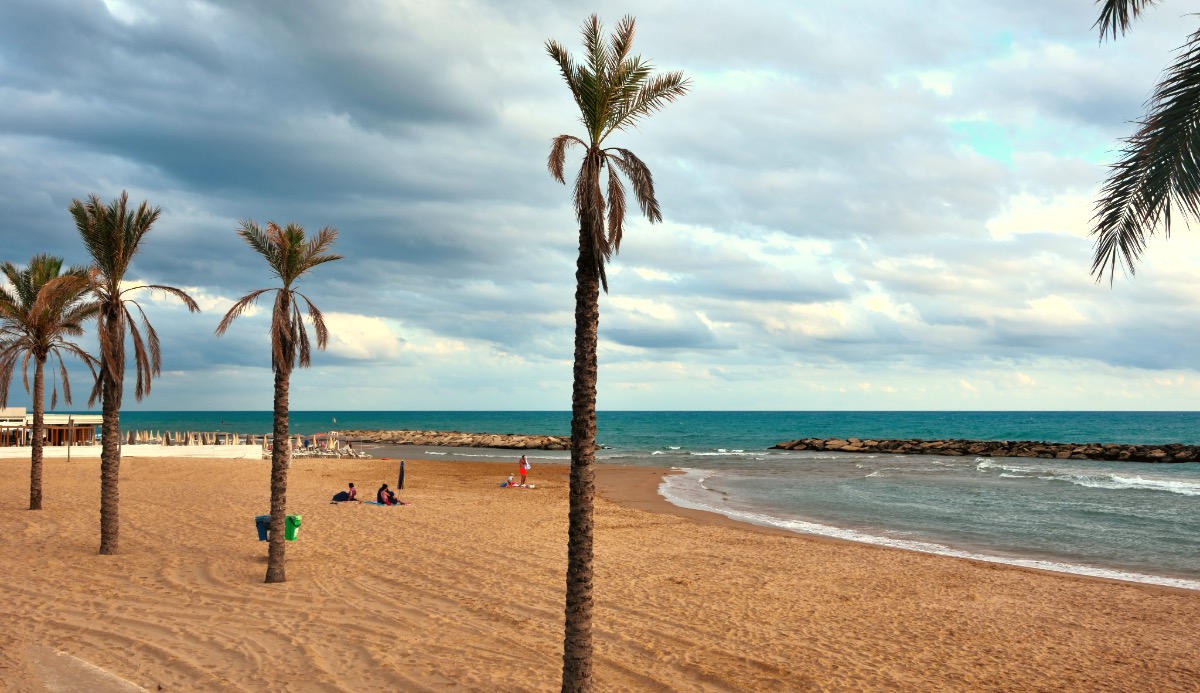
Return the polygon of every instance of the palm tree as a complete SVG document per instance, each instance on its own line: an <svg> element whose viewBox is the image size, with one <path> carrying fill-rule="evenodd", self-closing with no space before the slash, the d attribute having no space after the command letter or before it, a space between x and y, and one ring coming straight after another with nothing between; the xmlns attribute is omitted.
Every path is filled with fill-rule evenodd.
<svg viewBox="0 0 1200 693"><path fill-rule="evenodd" d="M116 554L119 548L119 470L121 459L119 419L124 385L126 329L131 336L136 374L135 399L140 402L150 391L152 378L161 373L161 354L159 338L139 303L126 296L141 289L163 292L181 299L191 312L200 312L197 303L181 289L163 285L123 285L126 273L144 238L160 215L160 207L150 208L144 200L135 211L128 208L128 194L124 192L107 206L94 193L87 201L73 200L69 208L85 246L93 261L90 288L98 303L99 372L89 405L99 396L102 407L101 494L101 524L100 555ZM131 307L137 311L143 325L140 330Z"/></svg>
<svg viewBox="0 0 1200 693"><path fill-rule="evenodd" d="M34 256L23 271L9 262L0 263L0 270L12 285L12 291L0 287L0 406L7 406L10 383L19 358L25 392L30 392L28 368L31 359L35 365L32 394L33 420L30 483L30 510L40 510L42 506L42 479L45 402L44 391L44 368L51 356L57 359L65 403L71 403L69 376L62 357L64 352L83 360L95 377L94 358L69 339L83 334L82 323L96 314L97 306L86 300L89 285L86 267L73 267L62 273L63 259L45 254ZM57 406L58 392L57 384L52 388L51 409Z"/></svg>
<svg viewBox="0 0 1200 693"><path fill-rule="evenodd" d="M626 209L625 190L618 171L628 179L642 212L652 223L662 220L649 168L628 149L603 146L609 135L632 126L687 92L689 81L678 71L654 75L650 63L630 54L636 21L625 15L606 42L598 16L592 15L581 27L586 55L578 64L563 46L552 40L546 42L546 51L556 61L580 111L587 139L562 134L553 139L547 166L553 178L563 184L566 150L578 144L585 150L574 188L574 205L579 228L579 249L576 274L575 347L573 371L568 553L562 691L581 691L593 688L591 619L593 602L592 593L594 458L596 426L597 346L599 288L608 289L604 265L619 248ZM604 167L608 166L607 195L601 185Z"/></svg>
<svg viewBox="0 0 1200 693"><path fill-rule="evenodd" d="M223 335L235 319L256 303L260 296L272 290L276 293L270 328L274 377L274 402L272 464L270 498L271 516L266 583L285 582L285 528L287 475L290 462L290 452L288 427L290 374L297 364L305 368L310 365L311 349L301 306L302 300L316 333L318 350L326 348L328 333L321 313L308 297L292 288L300 278L318 265L342 258L327 252L337 238L337 230L326 226L311 239L307 239L304 228L292 222L283 228L269 221L264 232L250 219L241 223L238 233L253 249L264 257L272 271L282 282L282 288L255 290L238 300L228 311L216 329L217 336Z"/></svg>
<svg viewBox="0 0 1200 693"><path fill-rule="evenodd" d="M1095 238L1092 272L1100 281L1107 272L1111 283L1119 264L1132 275L1149 238L1160 228L1169 237L1173 207L1186 221L1200 217L1200 139L1195 134L1200 131L1200 30L1191 34L1186 45L1155 89L1136 133L1126 140L1121 160L1114 165L1097 203L1092 234ZM1097 23L1102 41L1108 34L1115 40L1119 32L1124 35L1131 23L1155 0L1105 0Z"/></svg>

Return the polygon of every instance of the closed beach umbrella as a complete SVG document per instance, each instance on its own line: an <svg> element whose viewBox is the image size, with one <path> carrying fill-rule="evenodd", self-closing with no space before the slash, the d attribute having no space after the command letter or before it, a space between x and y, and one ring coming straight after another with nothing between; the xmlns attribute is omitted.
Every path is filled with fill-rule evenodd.
<svg viewBox="0 0 1200 693"><path fill-rule="evenodd" d="M405 460L400 460L399 474L397 486L399 490L404 490L405 464Z"/></svg>

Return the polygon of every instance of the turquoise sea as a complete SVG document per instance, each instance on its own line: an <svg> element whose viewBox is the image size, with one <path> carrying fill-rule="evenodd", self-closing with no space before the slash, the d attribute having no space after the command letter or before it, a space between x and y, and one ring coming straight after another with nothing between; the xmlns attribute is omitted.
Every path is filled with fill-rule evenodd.
<svg viewBox="0 0 1200 693"><path fill-rule="evenodd" d="M1033 440L1052 442L1177 443L1200 444L1200 412L603 412L598 413L598 463L675 467L683 472L668 479L659 490L674 504L719 512L737 520L857 541L1089 575L1200 589L1200 463L1157 464L1015 458L865 455L768 450L775 443L805 437ZM292 412L290 428L297 434L350 429L413 429L475 432L569 434L569 412ZM126 412L122 416L123 428L263 433L270 430L271 412ZM404 451L413 456L513 460L512 451L431 449ZM566 452L538 452L530 456L536 469L538 461L567 461Z"/></svg>

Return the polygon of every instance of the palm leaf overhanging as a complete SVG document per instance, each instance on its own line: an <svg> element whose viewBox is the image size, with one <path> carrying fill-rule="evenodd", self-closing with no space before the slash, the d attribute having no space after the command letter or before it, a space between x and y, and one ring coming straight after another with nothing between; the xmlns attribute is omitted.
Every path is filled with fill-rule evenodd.
<svg viewBox="0 0 1200 693"><path fill-rule="evenodd" d="M1200 31L1191 34L1147 103L1147 113L1138 123L1138 130L1128 139L1101 192L1093 218L1094 253L1091 272L1099 281L1107 274L1111 283L1119 266L1132 275L1150 237L1160 230L1169 238L1173 213L1187 223L1200 217ZM1127 31L1130 23L1154 0L1106 0L1097 23L1102 38Z"/></svg>

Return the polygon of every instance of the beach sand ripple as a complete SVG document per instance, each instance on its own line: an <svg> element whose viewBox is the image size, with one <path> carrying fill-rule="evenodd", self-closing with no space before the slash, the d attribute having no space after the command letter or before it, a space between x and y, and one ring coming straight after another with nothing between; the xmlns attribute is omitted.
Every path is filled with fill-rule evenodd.
<svg viewBox="0 0 1200 693"><path fill-rule="evenodd" d="M303 514L299 541L288 545L287 583L264 585L266 545L257 541L253 516L268 512L268 461L129 458L122 463L121 555L98 556L99 472L96 460L46 460L44 511L27 511L28 461L4 460L0 484L0 690L54 690L50 680L67 667L96 668L151 691L294 691L363 689L507 691L556 690L560 673L567 506L566 468L542 464L532 471L537 490L499 488L515 465L409 460L404 498L414 505L391 508L327 502L351 480L368 496L383 482L395 483L396 460L296 459L289 477L288 511ZM1200 618L1200 593L1082 578L804 537L738 525L721 517L671 508L653 496L661 470L601 468L596 547L596 671L603 690L755 691L798 690L1198 690L1200 682L1191 626Z"/></svg>

